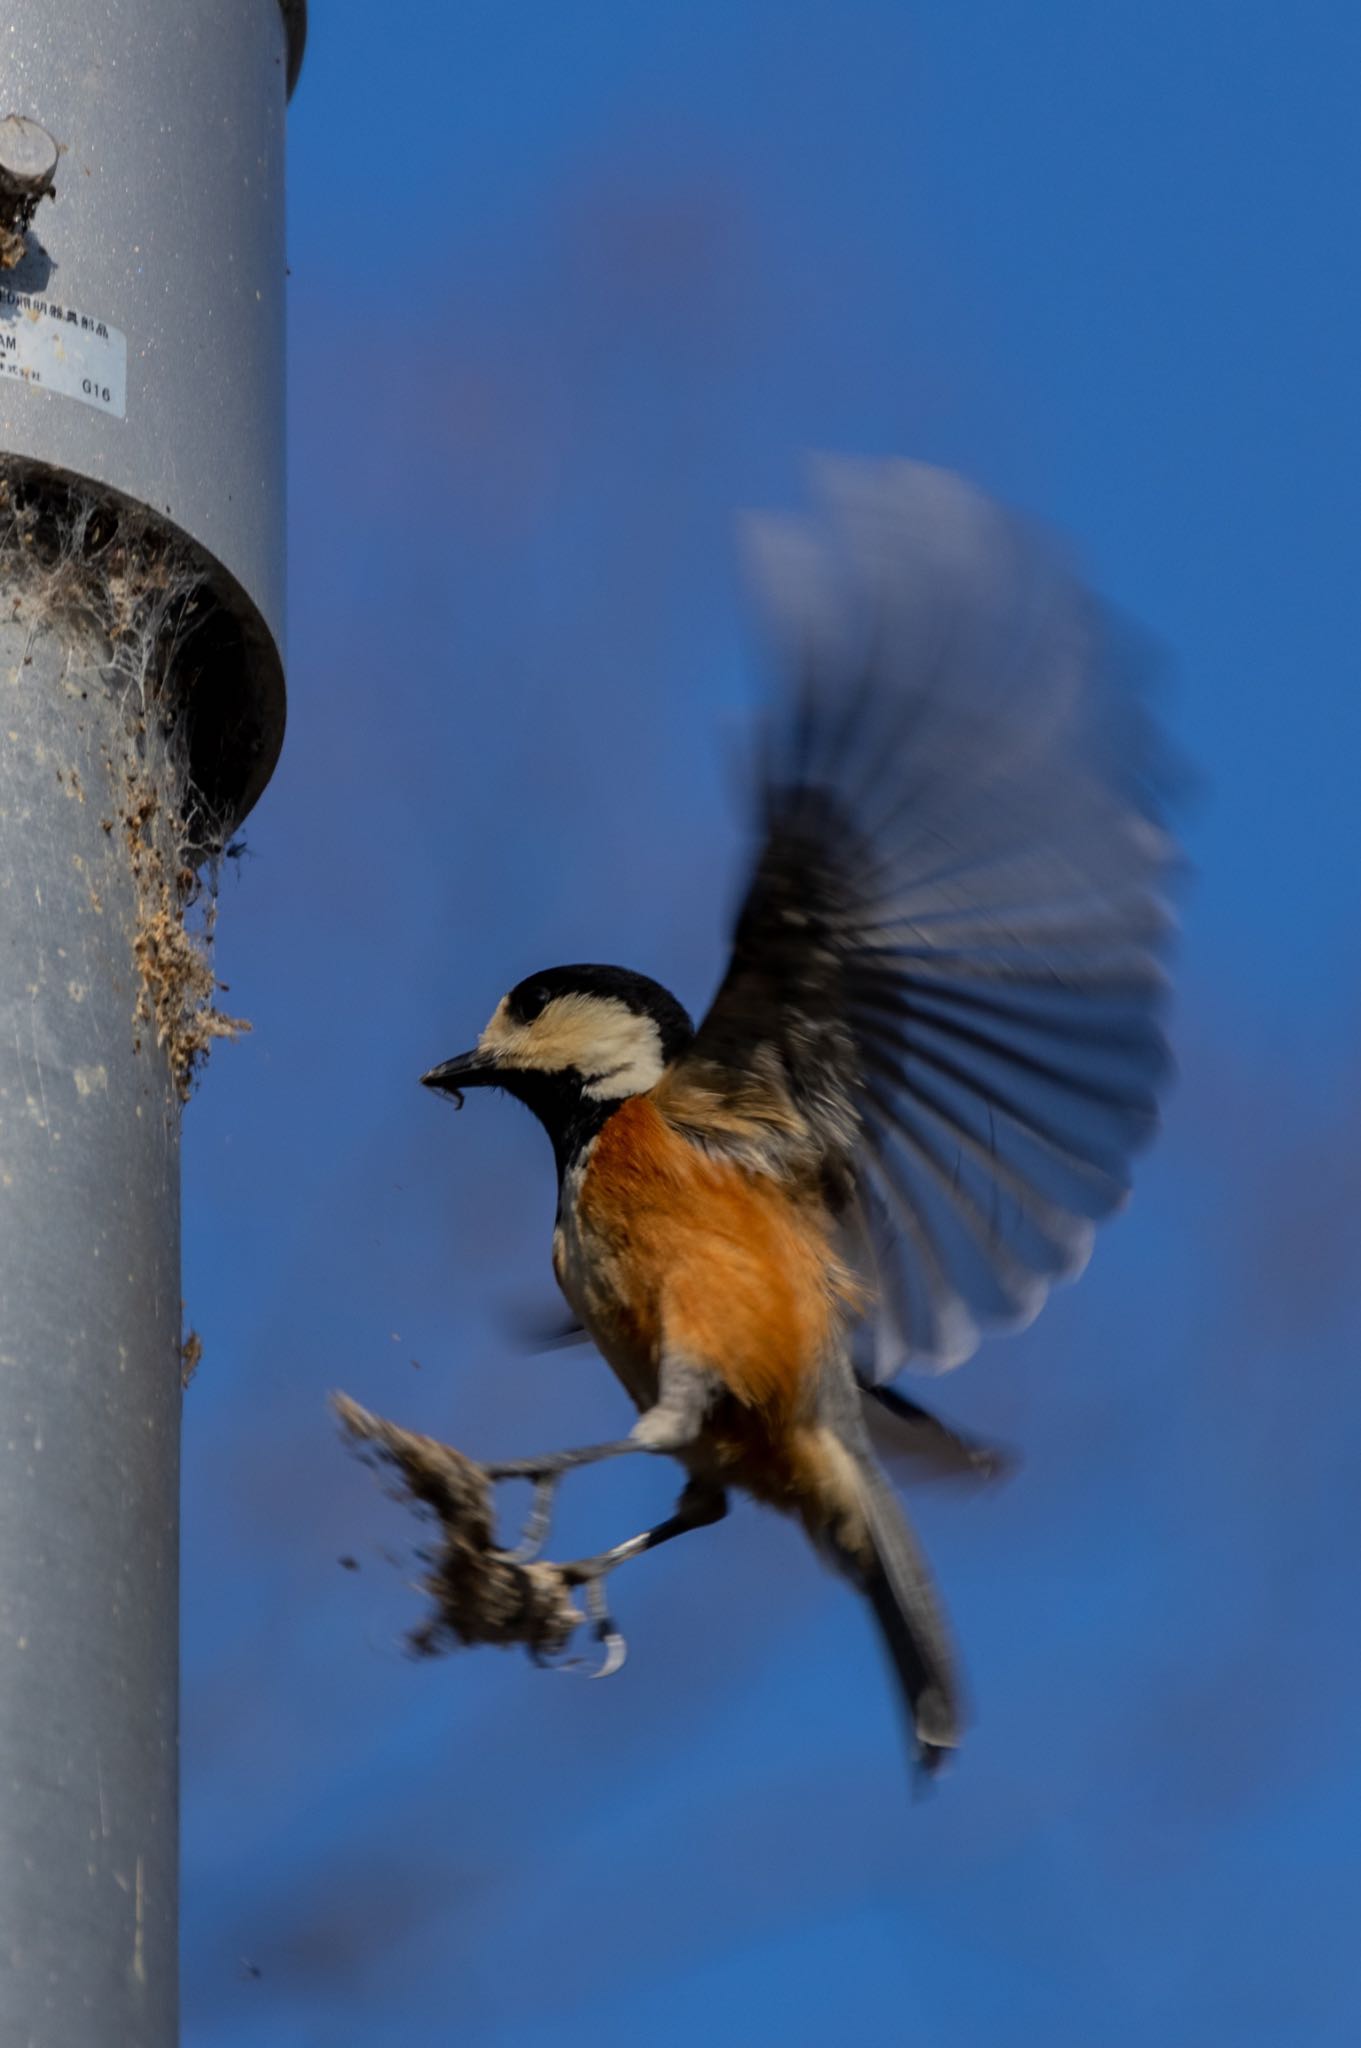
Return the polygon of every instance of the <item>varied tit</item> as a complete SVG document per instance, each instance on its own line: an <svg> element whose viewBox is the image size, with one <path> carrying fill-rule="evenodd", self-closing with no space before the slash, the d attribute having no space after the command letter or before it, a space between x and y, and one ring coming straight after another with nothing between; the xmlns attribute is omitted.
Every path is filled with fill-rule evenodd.
<svg viewBox="0 0 1361 2048"><path fill-rule="evenodd" d="M968 1358L984 1330L1028 1324L1052 1286L1083 1268L1096 1225L1125 1200L1131 1155L1152 1136L1169 1057L1160 1025L1173 848L1160 819L1158 741L1118 635L1048 542L947 473L905 464L830 468L824 521L755 523L753 552L787 675L761 747L756 844L724 981L697 1030L677 999L646 976L598 965L561 966L523 979L500 1001L474 1049L422 1077L434 1089L502 1088L532 1109L553 1141L560 1188L552 1261L562 1293L640 1411L630 1438L528 1463L541 1475L631 1449L671 1455L689 1475L675 1515L619 1555L720 1518L730 1486L797 1517L816 1546L868 1600L904 1695L920 1761L931 1768L959 1741L962 1710L953 1657L926 1566L875 1453L876 1390L948 1463L985 1464L987 1455L882 1385L907 1364L942 1371Z"/></svg>

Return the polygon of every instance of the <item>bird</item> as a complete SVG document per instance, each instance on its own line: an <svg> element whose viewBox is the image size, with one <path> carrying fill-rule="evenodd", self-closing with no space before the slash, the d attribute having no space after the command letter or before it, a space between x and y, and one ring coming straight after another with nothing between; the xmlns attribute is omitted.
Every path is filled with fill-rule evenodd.
<svg viewBox="0 0 1361 2048"><path fill-rule="evenodd" d="M909 461L827 461L808 514L758 514L746 525L747 562L773 651L776 682L756 738L751 848L721 985L698 1025L676 997L649 976L606 964L565 964L521 978L498 1003L474 1046L420 1077L462 1105L465 1090L494 1087L528 1107L551 1139L559 1184L551 1263L568 1306L639 1411L629 1435L514 1467L548 1481L574 1466L633 1451L670 1456L686 1474L675 1514L610 1555L624 1557L722 1519L732 1489L790 1516L868 1606L897 1682L914 1760L929 1774L959 1745L966 1716L957 1654L925 1557L878 1453L886 1420L937 1466L992 1470L994 1455L889 1384L904 1369L945 1372L970 1357L983 1336L1032 1322L1053 1286L1081 1273L1098 1225L1126 1202L1133 1158L1154 1135L1172 1062L1165 1025L1178 853L1169 823L1170 757L1149 699L1150 656L1138 633L1091 593L1058 540L952 472Z"/></svg>

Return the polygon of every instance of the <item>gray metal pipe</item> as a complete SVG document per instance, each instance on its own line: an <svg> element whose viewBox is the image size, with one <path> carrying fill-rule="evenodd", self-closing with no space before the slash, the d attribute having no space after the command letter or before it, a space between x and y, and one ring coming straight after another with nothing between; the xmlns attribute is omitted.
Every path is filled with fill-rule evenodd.
<svg viewBox="0 0 1361 2048"><path fill-rule="evenodd" d="M9 620L13 591L6 591L0 635L0 1463L0 2040L56 2048L165 2048L176 2039L179 1340L179 1109L164 1048L133 1020L140 990L134 945L142 909L126 842L126 804L116 784L127 749L114 683L59 629L34 634L31 619Z"/></svg>
<svg viewBox="0 0 1361 2048"><path fill-rule="evenodd" d="M11 459L72 475L148 509L200 547L215 566L222 601L241 625L247 653L237 680L234 726L253 757L228 775L249 803L268 780L282 736L284 449L284 127L286 84L300 51L304 12L299 0L118 0L8 0L1 109L41 124L61 147L54 192L37 210L24 261L0 274L0 449Z"/></svg>
<svg viewBox="0 0 1361 2048"><path fill-rule="evenodd" d="M192 866L251 804L269 776L282 734L283 121L305 22L301 0L10 0L0 105L0 2041L30 2048L171 2048L177 2037L179 1261L179 1109L196 1053L215 1029L211 977L183 935ZM62 145L51 195L41 130Z"/></svg>

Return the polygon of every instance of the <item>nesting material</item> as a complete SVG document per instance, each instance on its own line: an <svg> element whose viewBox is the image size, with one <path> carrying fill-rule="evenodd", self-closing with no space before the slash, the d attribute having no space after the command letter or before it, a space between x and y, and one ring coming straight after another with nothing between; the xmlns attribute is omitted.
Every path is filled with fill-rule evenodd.
<svg viewBox="0 0 1361 2048"><path fill-rule="evenodd" d="M0 464L0 559L15 618L28 623L31 648L44 634L59 629L67 655L60 687L78 700L98 690L112 693L120 709L120 739L104 752L105 788L86 790L71 770L72 798L100 803L103 828L125 851L136 889L136 922L130 938L136 976L131 1023L134 1048L151 1038L164 1051L177 1095L184 1101L214 1040L239 1036L250 1025L220 1009L212 956L218 872L228 821L211 816L190 772L185 721L196 683L201 629L214 612L204 570L188 546L135 508L109 502L74 482L34 482L20 469Z"/></svg>
<svg viewBox="0 0 1361 2048"><path fill-rule="evenodd" d="M585 1617L573 1602L570 1568L542 1562L518 1562L497 1547L491 1481L485 1468L431 1437L411 1432L373 1414L342 1394L333 1397L334 1410L353 1444L396 1477L395 1496L415 1503L434 1518L439 1543L422 1555L429 1568L422 1585L433 1603L431 1612L410 1634L411 1647L422 1655L435 1655L455 1645L523 1645L538 1662L560 1654Z"/></svg>
<svg viewBox="0 0 1361 2048"><path fill-rule="evenodd" d="M197 1331L191 1330L186 1337L181 1348L181 1385L183 1390L188 1388L195 1374L203 1356L203 1342Z"/></svg>
<svg viewBox="0 0 1361 2048"><path fill-rule="evenodd" d="M164 1046L180 1100L188 1100L197 1074L215 1039L233 1039L252 1029L248 1020L224 1013L216 1001L221 985L213 969L211 946L216 916L216 899L207 901L196 924L189 923L189 912L201 903L202 878L196 871L167 856L167 839L152 828L158 801L138 762L125 771L123 821L129 856L138 891L139 916L132 949L142 983L134 1016L139 1027L153 1031L157 1045Z"/></svg>

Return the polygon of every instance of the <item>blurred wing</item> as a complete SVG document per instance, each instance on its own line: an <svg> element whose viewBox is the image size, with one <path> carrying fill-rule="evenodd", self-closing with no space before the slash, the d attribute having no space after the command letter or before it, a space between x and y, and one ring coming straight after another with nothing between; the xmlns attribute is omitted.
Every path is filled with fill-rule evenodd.
<svg viewBox="0 0 1361 2048"><path fill-rule="evenodd" d="M1022 1325L1036 1314L1052 1284L1081 1270L1097 1223L1124 1200L1131 1156L1152 1135L1169 1058L1159 1023L1170 916L1160 894L1174 854L1158 815L1166 764L1108 614L1082 589L1050 542L950 475L920 466L835 464L822 475L829 516L818 526L761 518L751 530L756 571L792 681L769 730L762 768L759 845L723 985L681 1069L712 1103L795 1105L790 1148L810 1140L854 1261L877 1291L874 1375L884 1379L909 1360L940 1370L968 1357L985 1327Z"/></svg>

